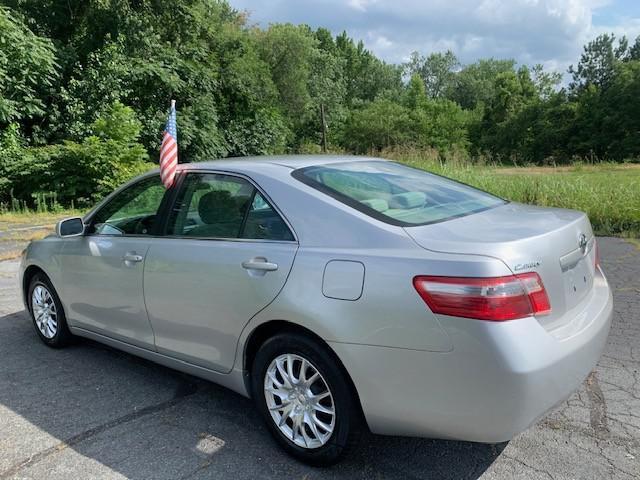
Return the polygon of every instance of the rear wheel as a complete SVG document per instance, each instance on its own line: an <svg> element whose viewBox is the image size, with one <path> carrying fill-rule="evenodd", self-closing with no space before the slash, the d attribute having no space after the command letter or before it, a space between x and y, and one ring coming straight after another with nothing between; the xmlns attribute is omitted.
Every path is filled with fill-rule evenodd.
<svg viewBox="0 0 640 480"><path fill-rule="evenodd" d="M269 429L278 442L288 453L309 464L321 466L334 464L356 445L362 430L361 414L352 388L333 355L326 347L306 336L297 334L280 334L269 339L261 346L253 363L252 382L253 397Z"/></svg>
<svg viewBox="0 0 640 480"><path fill-rule="evenodd" d="M36 274L30 282L29 293L29 309L37 333L39 337L46 345L56 348L64 347L70 343L72 336L68 328L62 305L58 296L49 279L43 274Z"/></svg>

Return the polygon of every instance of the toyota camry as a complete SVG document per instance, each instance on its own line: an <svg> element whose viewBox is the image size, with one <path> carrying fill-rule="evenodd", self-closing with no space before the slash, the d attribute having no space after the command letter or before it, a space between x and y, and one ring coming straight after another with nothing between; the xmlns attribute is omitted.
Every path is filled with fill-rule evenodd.
<svg viewBox="0 0 640 480"><path fill-rule="evenodd" d="M40 340L52 347L62 347L77 337L86 337L170 367L209 380L252 398L273 436L283 448L301 460L318 465L335 463L357 444L361 432L488 442L504 442L528 427L580 385L599 359L611 324L612 294L599 263L597 244L588 217L579 211L531 206L510 202L446 178L385 160L344 156L276 156L225 160L179 165L174 186L165 190L157 171L140 176L113 193L85 216L63 220L56 226L56 234L31 243L22 256L20 280L26 305Z"/></svg>

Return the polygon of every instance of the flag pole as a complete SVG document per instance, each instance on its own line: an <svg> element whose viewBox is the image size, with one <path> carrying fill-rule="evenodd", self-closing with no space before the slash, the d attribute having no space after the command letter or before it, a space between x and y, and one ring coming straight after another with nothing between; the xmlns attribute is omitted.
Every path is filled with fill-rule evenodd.
<svg viewBox="0 0 640 480"><path fill-rule="evenodd" d="M172 111L175 110L176 102L176 100L172 99L171 100L171 109ZM177 164L178 163L180 163L180 156L178 156ZM176 146L176 150L178 148L177 144Z"/></svg>

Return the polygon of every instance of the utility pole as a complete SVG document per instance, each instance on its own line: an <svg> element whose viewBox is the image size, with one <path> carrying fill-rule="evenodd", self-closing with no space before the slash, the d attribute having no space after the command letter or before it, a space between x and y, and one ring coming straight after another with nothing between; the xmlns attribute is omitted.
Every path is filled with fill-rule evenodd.
<svg viewBox="0 0 640 480"><path fill-rule="evenodd" d="M322 149L323 153L327 153L327 127L326 123L325 114L324 104L321 103L320 106L321 125L322 129Z"/></svg>

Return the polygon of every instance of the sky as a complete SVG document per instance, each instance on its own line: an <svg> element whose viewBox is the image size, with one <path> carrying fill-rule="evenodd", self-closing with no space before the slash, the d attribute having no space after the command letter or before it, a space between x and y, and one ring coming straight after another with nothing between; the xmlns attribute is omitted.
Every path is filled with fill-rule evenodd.
<svg viewBox="0 0 640 480"><path fill-rule="evenodd" d="M625 35L633 41L640 33L640 0L230 0L231 6L249 12L249 22L262 26L278 22L304 23L314 27L326 27L336 34L346 30L351 37L363 41L366 47L387 62L398 63L406 61L413 50L425 54L451 49L464 65L480 58L511 58L521 63L531 65L540 63L549 69L565 73L569 65L577 63L584 44L601 33L612 32L618 36Z"/></svg>

